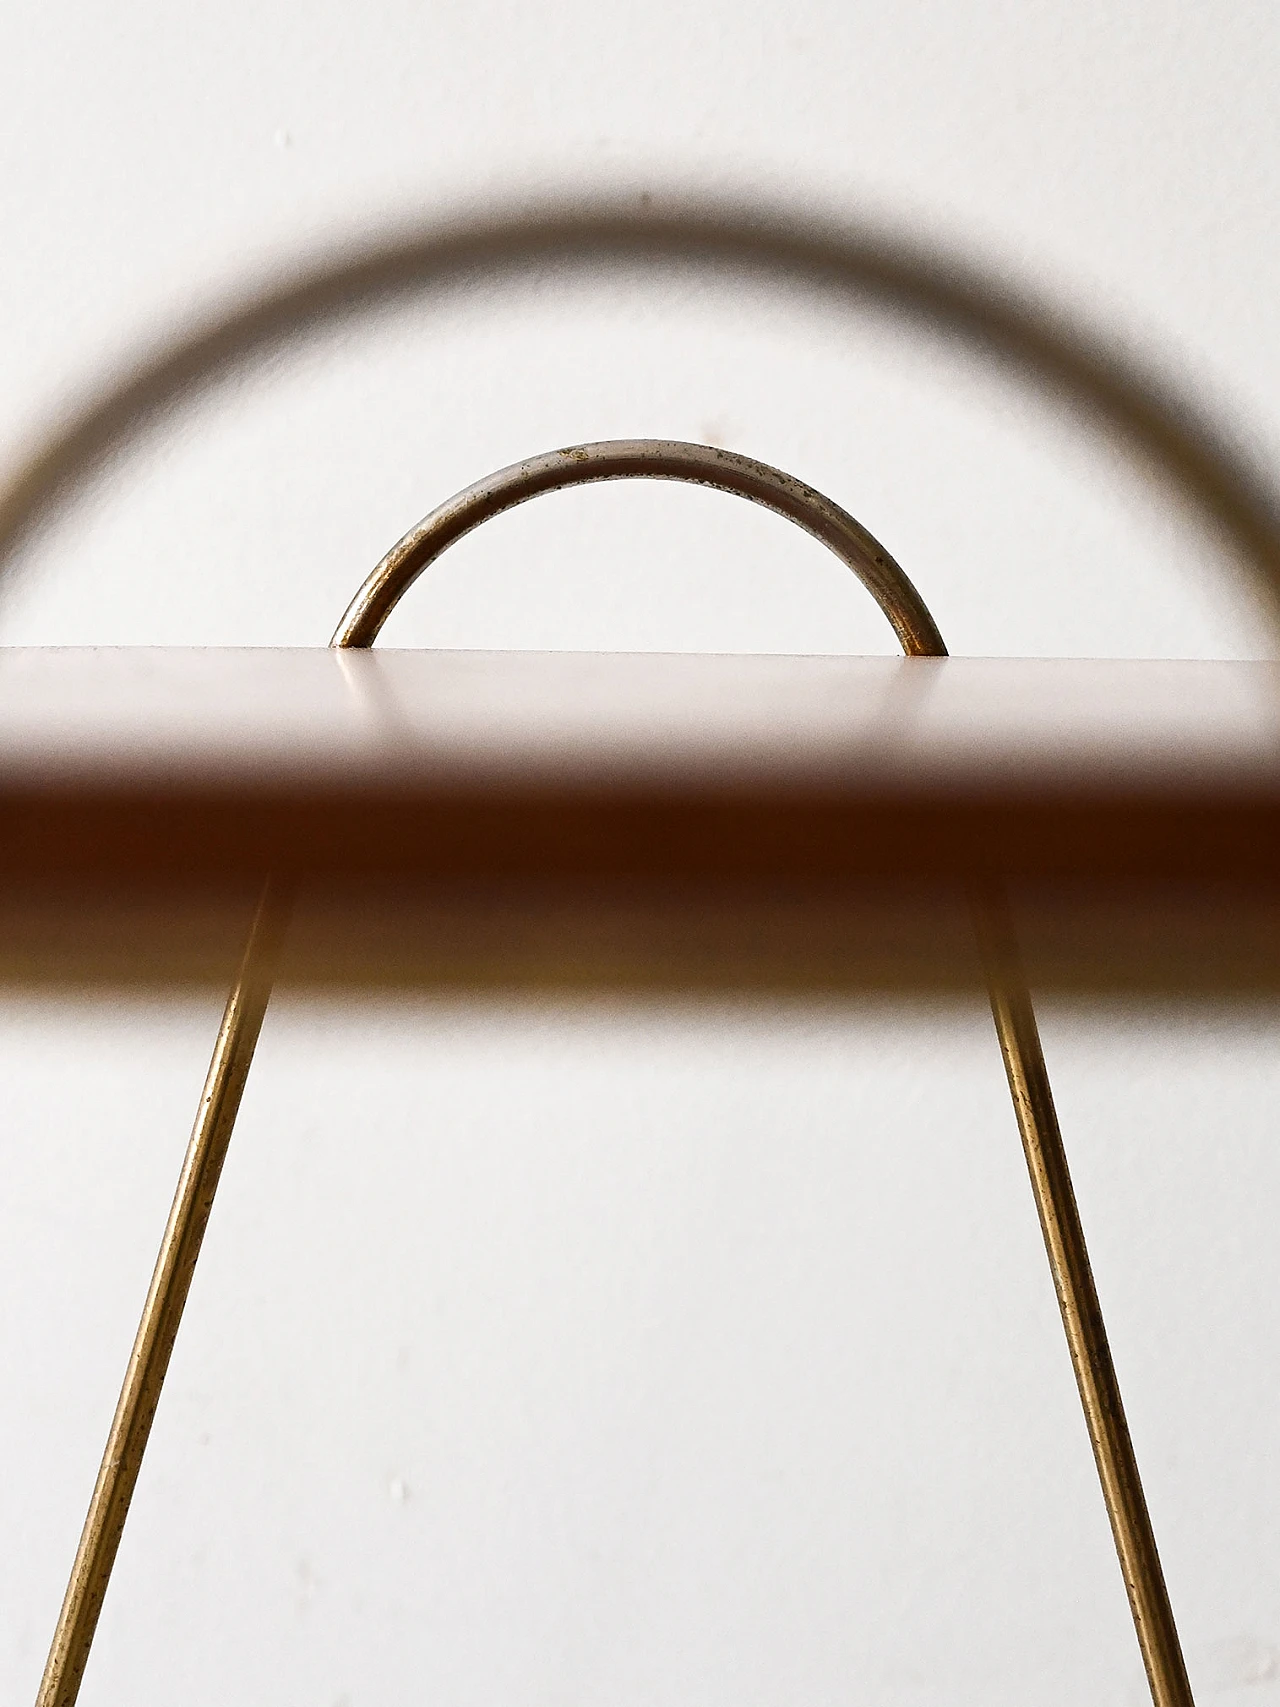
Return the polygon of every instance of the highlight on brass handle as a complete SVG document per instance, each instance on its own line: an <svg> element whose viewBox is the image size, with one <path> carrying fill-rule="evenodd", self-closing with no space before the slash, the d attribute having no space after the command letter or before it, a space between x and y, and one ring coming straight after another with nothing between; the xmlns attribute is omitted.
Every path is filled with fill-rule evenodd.
<svg viewBox="0 0 1280 1707"><path fill-rule="evenodd" d="M1080 1395L1155 1707L1193 1707L1186 1672L1107 1341L1029 994L1021 971L1007 902L990 886L972 900L994 1018ZM40 1690L36 1707L74 1707L265 1010L289 910L288 888L267 880L226 1010ZM370 647L399 599L432 561L481 522L546 491L603 480L643 477L690 481L748 498L792 519L836 552L872 593L909 656L944 656L947 648L927 608L902 568L854 518L825 496L782 472L733 452L680 442L640 440L581 445L543 454L498 472L439 506L388 553L357 593L330 642L337 649Z"/></svg>

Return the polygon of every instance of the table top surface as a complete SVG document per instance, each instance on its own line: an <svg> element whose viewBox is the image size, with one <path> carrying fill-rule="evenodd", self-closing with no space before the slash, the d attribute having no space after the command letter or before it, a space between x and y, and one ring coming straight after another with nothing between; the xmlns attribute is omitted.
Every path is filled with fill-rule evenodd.
<svg viewBox="0 0 1280 1707"><path fill-rule="evenodd" d="M724 986L939 988L974 976L967 898L975 882L1006 883L1018 898L1037 978L1072 988L1273 989L1280 987L1280 670L1260 663L291 650L0 649L0 981L226 978L252 897L266 872L298 876L304 888L292 941L294 977L325 983L616 983L690 990Z"/></svg>
<svg viewBox="0 0 1280 1707"><path fill-rule="evenodd" d="M801 884L958 876L1253 880L1280 877L1280 673L1266 663L1153 662L304 650L12 649L0 653L0 872L202 880L274 870L357 877L783 881Z"/></svg>
<svg viewBox="0 0 1280 1707"><path fill-rule="evenodd" d="M1108 789L1280 787L1280 667L1262 663L713 655L294 649L0 648L0 786L187 788L216 780L235 786L360 786L361 778L423 789L465 783L474 790L537 787L719 789L737 786L846 792L939 785L982 791L1014 784Z"/></svg>

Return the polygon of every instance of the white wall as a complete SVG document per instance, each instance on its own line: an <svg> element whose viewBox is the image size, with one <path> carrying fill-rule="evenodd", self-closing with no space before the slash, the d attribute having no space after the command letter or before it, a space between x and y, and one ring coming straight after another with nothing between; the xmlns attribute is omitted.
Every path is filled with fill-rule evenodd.
<svg viewBox="0 0 1280 1707"><path fill-rule="evenodd" d="M87 1707L424 1702L1011 1707L1141 1702L1143 1687L988 1022L980 1005L687 1010L282 1001L269 1019L82 1699ZM275 258L492 193L596 183L744 188L832 212L873 213L970 249L1177 371L1264 461L1279 449L1277 11L1263 4L915 3L391 4L51 7L9 0L0 40L0 454L8 460L84 379ZM666 290L466 301L431 319L407 310L286 362L171 428L36 553L0 631L7 642L321 643L370 563L431 504L482 472L552 444L617 434L711 438L787 466L837 496L886 540L928 596L957 652L1255 656L1271 646L1210 547L1084 434L949 350L876 320L836 325L784 303ZM1169 1579L1201 1702L1280 1703L1280 1311L1275 1232L1276 1014L1068 1011L1045 1012L1047 1048ZM34 1692L205 1065L220 996L3 1005L0 1266L0 1695L20 1703ZM387 631L398 644L889 651L889 634L845 576L775 519L696 491L620 488L564 496L507 517L457 550Z"/></svg>

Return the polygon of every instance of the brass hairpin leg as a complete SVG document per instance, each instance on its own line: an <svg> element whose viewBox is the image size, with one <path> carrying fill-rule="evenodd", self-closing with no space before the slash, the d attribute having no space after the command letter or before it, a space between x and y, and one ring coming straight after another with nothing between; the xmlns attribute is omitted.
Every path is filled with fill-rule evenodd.
<svg viewBox="0 0 1280 1707"><path fill-rule="evenodd" d="M270 993L290 909L290 898L278 880L268 879L260 895L237 975L228 998L198 1110L38 1695L36 1707L74 1707L187 1297Z"/></svg>
<svg viewBox="0 0 1280 1707"><path fill-rule="evenodd" d="M1070 1353L1154 1707L1194 1707L1189 1682L1118 1385L1052 1095L1034 1011L1021 967L1007 897L991 886L974 897L973 914L987 978L993 1014Z"/></svg>
<svg viewBox="0 0 1280 1707"><path fill-rule="evenodd" d="M974 914L999 1038L1081 1398L1155 1707L1194 1707L1098 1302L1029 994L1021 971L1007 903L1001 891L989 888L974 899ZM288 914L288 902L272 879L263 893L223 1023L36 1706L74 1706L270 991ZM946 656L946 647L928 609L901 567L858 522L823 495L771 467L726 451L663 441L619 441L552 452L499 472L451 499L401 540L366 580L333 636L334 648L369 648L401 595L443 550L488 518L546 491L595 481L643 476L698 482L760 503L793 520L835 551L872 593L910 657Z"/></svg>

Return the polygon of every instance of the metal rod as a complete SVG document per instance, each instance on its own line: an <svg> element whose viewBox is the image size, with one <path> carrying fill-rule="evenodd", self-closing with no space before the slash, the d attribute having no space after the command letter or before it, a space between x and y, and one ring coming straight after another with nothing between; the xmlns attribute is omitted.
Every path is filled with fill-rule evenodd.
<svg viewBox="0 0 1280 1707"><path fill-rule="evenodd" d="M290 909L290 898L278 880L268 879L259 898L237 976L226 1005L186 1155L38 1695L36 1707L74 1707L190 1286L268 1000Z"/></svg>
<svg viewBox="0 0 1280 1707"><path fill-rule="evenodd" d="M1155 1707L1194 1707L1191 1690L1120 1393L1048 1077L1034 1011L1020 962L1007 896L992 886L974 897L973 912L988 981L991 1006L1082 1405L1152 1697Z"/></svg>
<svg viewBox="0 0 1280 1707"><path fill-rule="evenodd" d="M900 563L857 520L828 497L785 472L737 452L681 441L646 439L591 442L557 449L500 469L442 503L394 546L367 578L348 607L330 643L335 649L372 647L385 621L408 589L441 554L484 522L548 492L607 481L641 478L696 484L733 495L773 511L811 534L837 556L871 594L908 656L946 656L946 646L929 610Z"/></svg>

